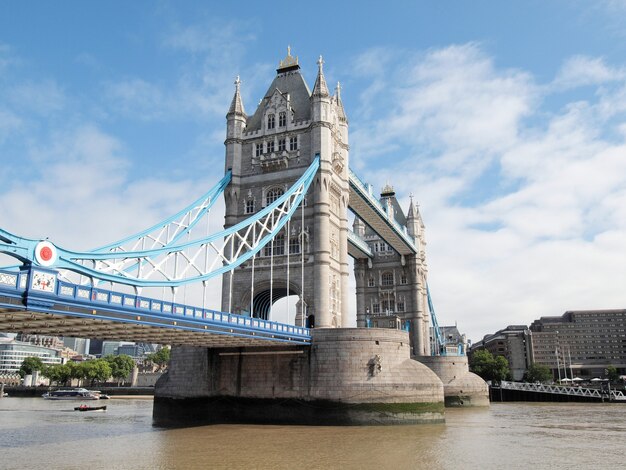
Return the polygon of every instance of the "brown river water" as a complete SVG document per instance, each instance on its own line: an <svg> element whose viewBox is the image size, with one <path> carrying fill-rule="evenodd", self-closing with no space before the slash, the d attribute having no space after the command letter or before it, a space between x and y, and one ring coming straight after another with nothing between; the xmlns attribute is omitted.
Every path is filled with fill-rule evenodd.
<svg viewBox="0 0 626 470"><path fill-rule="evenodd" d="M243 425L219 425L174 429L154 428L151 417L152 401L148 399L114 399L98 403L109 406L106 412L74 412L75 401L49 401L39 398L8 398L0 399L0 469L347 469L566 469L626 468L626 404L544 403L495 403L484 409L446 409L446 424L435 425L366 427L253 426Z"/></svg>

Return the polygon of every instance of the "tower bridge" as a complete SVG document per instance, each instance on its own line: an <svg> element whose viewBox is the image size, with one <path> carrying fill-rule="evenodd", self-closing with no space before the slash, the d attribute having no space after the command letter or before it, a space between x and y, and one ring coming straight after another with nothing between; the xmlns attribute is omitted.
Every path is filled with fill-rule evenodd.
<svg viewBox="0 0 626 470"><path fill-rule="evenodd" d="M427 284L424 224L412 197L406 216L388 184L379 197L349 169L348 119L341 100L339 83L331 96L327 86L321 56L312 92L301 74L298 59L289 52L253 115L245 114L239 77L227 116L224 176L213 188L179 212L148 229L97 249L81 252L63 248L47 240L29 240L0 229L0 252L15 258L20 264L0 270L0 330L124 339L174 344L169 374L158 384L155 417L179 416L184 399L204 399L205 418L229 421L351 423L436 421L442 419L443 390L452 390L458 403L484 404L488 393L485 384L467 371L466 357L446 358ZM366 328L370 316L393 314L402 320L410 332ZM302 409L302 401L318 406L329 403L359 405L319 420ZM295 313L288 309L286 323L272 322L272 307L279 299L296 295ZM356 286L357 328L347 328L355 321L349 317L349 256L353 257ZM224 229L210 234L211 207L223 195L225 203ZM208 280L222 277L220 311L207 308ZM216 401L226 397L237 402L225 413ZM196 288L194 303L187 302L187 289ZM353 227L348 226L348 210L354 213Z"/></svg>

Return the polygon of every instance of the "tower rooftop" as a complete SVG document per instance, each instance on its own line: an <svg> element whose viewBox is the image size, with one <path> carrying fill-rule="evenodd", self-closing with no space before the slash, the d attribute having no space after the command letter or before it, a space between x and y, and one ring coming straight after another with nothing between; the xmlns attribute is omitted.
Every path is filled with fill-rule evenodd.
<svg viewBox="0 0 626 470"><path fill-rule="evenodd" d="M287 48L287 55L284 59L279 61L279 65L277 69L276 68L277 73L283 73L291 71L295 71L300 69L298 57L296 55L295 59L291 54L291 49L289 45Z"/></svg>

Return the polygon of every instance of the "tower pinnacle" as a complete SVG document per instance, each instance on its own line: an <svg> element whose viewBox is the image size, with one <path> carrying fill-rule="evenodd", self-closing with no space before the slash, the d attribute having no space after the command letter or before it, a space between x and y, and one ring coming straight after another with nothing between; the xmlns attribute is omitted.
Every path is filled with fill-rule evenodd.
<svg viewBox="0 0 626 470"><path fill-rule="evenodd" d="M328 97L329 93L325 78L323 72L323 64L324 62L322 56L320 55L317 63L318 65L318 73L312 94L312 96L319 97Z"/></svg>
<svg viewBox="0 0 626 470"><path fill-rule="evenodd" d="M277 69L277 73L282 73L296 70L300 69L297 56L294 58L291 54L291 48L289 44L287 47L287 55L284 59L279 61L279 65Z"/></svg>
<svg viewBox="0 0 626 470"><path fill-rule="evenodd" d="M240 92L240 86L241 82L239 74L234 82L235 86L235 93L228 112L227 116L234 115L238 115L245 116L245 112Z"/></svg>

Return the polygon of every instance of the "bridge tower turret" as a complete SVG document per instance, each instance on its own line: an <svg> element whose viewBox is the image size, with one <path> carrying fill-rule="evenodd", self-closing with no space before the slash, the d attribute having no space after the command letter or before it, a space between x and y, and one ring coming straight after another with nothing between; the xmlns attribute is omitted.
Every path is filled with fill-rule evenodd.
<svg viewBox="0 0 626 470"><path fill-rule="evenodd" d="M380 317L394 315L409 323L410 327L411 352L413 356L425 356L430 354L430 322L426 284L427 270L424 248L424 226L418 210L411 199L406 217L396 198L394 188L387 183L380 194L380 203L390 217L400 226L404 226L418 248L417 253L400 255L373 230L357 217L353 227L354 233L367 242L373 254L372 258L355 259L354 266L356 281L357 307L357 326L376 326L383 321Z"/></svg>
<svg viewBox="0 0 626 470"><path fill-rule="evenodd" d="M228 112L226 116L227 122L227 130L225 144L226 149L225 166L225 172L230 170L232 173L232 182L228 189L224 192L225 198L225 226L231 226L236 222L237 207L239 196L237 189L240 183L242 166L243 133L245 129L247 121L240 90L241 81L238 75L235 81L235 92Z"/></svg>
<svg viewBox="0 0 626 470"><path fill-rule="evenodd" d="M410 203L406 219L406 225L408 233L413 237L415 244L418 249L418 253L408 258L407 262L409 270L411 274L410 279L412 286L411 338L415 355L426 356L430 354L430 346L429 342L430 332L430 322L428 304L428 299L426 279L427 279L427 269L425 251L425 239L424 234L425 228L420 213L411 196Z"/></svg>
<svg viewBox="0 0 626 470"><path fill-rule="evenodd" d="M243 110L238 83L227 119L226 168L233 171L232 181L226 191L226 209L225 226L230 227L259 211L282 195L302 174L318 154L320 159L320 169L307 195L304 209L298 209L287 226L256 258L245 263L235 270L224 274L222 286L222 309L237 313L250 313L256 317L267 318L273 304L282 297L295 294L300 297L296 310L296 324L313 324L317 327L338 327L347 325L348 287L349 276L347 243L348 223L348 123L338 87L334 96L329 93L320 56L316 81L311 93L300 71L298 60L288 48L287 58L280 61L276 76L253 114L247 118Z"/></svg>

